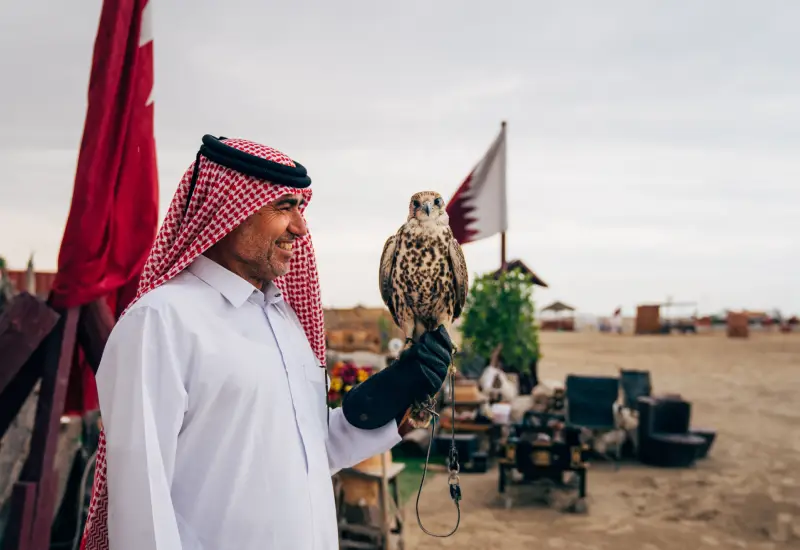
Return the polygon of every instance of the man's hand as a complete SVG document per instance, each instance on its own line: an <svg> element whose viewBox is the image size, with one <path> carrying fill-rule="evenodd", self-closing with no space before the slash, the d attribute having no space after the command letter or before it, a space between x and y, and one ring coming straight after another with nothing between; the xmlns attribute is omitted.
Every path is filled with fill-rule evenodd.
<svg viewBox="0 0 800 550"><path fill-rule="evenodd" d="M436 394L444 382L452 357L452 342L444 327L441 326L435 330L424 333L420 340L402 353L397 360L385 369L372 376L348 392L345 397L342 406L345 418L356 427L364 429L377 429L394 419L400 425L410 406Z"/></svg>
<svg viewBox="0 0 800 550"><path fill-rule="evenodd" d="M419 380L419 394L416 400L421 401L427 397L435 395L443 385L452 359L453 344L448 334L443 326L439 326L435 331L425 332L418 342L400 354L396 363L400 363L398 368L421 373L425 378Z"/></svg>

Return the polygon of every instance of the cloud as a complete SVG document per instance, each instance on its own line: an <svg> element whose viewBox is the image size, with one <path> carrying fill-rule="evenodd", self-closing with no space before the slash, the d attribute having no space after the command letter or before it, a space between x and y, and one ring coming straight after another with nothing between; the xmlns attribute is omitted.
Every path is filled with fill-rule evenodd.
<svg viewBox="0 0 800 550"><path fill-rule="evenodd" d="M157 1L152 8L156 68L155 105L162 216L204 133L246 137L279 147L309 167L316 192L309 211L327 304L380 304L375 278L382 242L404 221L409 195L425 187L450 196L495 138L501 120L509 120L509 256L523 258L552 288L537 290L539 301L560 298L584 311L600 313L673 294L677 299L696 299L703 311L742 306L800 311L800 295L790 287L789 276L800 268L798 215L800 166L795 157L800 141L800 62L795 49L800 4L786 1L675 3L623 1L611 5L594 3L439 1L396 4L355 2L258 3L230 0L222 17L218 1L198 0L189 7ZM55 268L59 240L66 220L85 113L90 63L101 3L97 0L77 6L49 1L5 4L0 9L0 71L8 85L0 87L0 162L4 168L0 196L0 252L20 267L34 248L39 266ZM497 268L500 242L495 238L464 246L472 273Z"/></svg>

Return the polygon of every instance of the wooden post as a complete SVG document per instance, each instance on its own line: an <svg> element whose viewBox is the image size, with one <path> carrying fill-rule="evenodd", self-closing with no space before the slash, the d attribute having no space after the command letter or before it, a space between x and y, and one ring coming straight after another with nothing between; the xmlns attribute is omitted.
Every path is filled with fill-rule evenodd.
<svg viewBox="0 0 800 550"><path fill-rule="evenodd" d="M50 332L55 329L60 316L44 303L26 292L17 295L0 317L0 437L4 435L33 389L42 372L42 345Z"/></svg>
<svg viewBox="0 0 800 550"><path fill-rule="evenodd" d="M58 314L37 298L26 292L22 292L11 301L6 311L0 317L0 356L2 360L0 367L0 394L3 394L8 386L44 339L54 328L59 318ZM0 431L0 435L5 432Z"/></svg>
<svg viewBox="0 0 800 550"><path fill-rule="evenodd" d="M37 504L32 534L31 550L45 550L49 547L51 527L55 509L58 475L54 468L60 429L60 423L64 408L69 378L74 358L79 308L71 308L65 312L63 328L54 332L59 335L58 339L48 343L48 356L45 364L37 409L36 426L32 437L29 461L22 473L26 481L38 482Z"/></svg>
<svg viewBox="0 0 800 550"><path fill-rule="evenodd" d="M391 550L390 536L391 530L389 506L388 468L386 452L381 453L381 496L383 543L384 550Z"/></svg>
<svg viewBox="0 0 800 550"><path fill-rule="evenodd" d="M82 307L77 332L78 343L84 352L86 360L96 375L107 340L116 322L110 308L105 300L101 298Z"/></svg>
<svg viewBox="0 0 800 550"><path fill-rule="evenodd" d="M51 530L55 507L58 477L54 469L55 454L57 450L61 416L63 412L69 376L75 351L76 336L79 313L79 308L72 308L66 311L43 343L43 361L42 380L37 407L35 426L31 440L29 455L12 495L10 516L15 520L6 526L4 550L16 550L21 547L33 550L45 550L49 547ZM30 505L31 491L35 491L34 507Z"/></svg>
<svg viewBox="0 0 800 550"><path fill-rule="evenodd" d="M504 228L507 224L507 194L506 188L507 184L506 180L507 176L506 172L507 156L506 128L507 124L506 121L502 121L501 126L501 131L503 135L503 156L501 165L502 175L502 191L500 200L502 201L503 206L504 218L502 221ZM506 234L505 229L501 232L501 271L504 272L507 270L506 243Z"/></svg>
<svg viewBox="0 0 800 550"><path fill-rule="evenodd" d="M17 482L14 487L10 502L10 507L3 545L4 550L31 550L30 543L30 535L33 525L33 520L35 513L37 484L29 482Z"/></svg>
<svg viewBox="0 0 800 550"><path fill-rule="evenodd" d="M506 233L502 231L501 236L501 271L505 272L507 268L506 253Z"/></svg>

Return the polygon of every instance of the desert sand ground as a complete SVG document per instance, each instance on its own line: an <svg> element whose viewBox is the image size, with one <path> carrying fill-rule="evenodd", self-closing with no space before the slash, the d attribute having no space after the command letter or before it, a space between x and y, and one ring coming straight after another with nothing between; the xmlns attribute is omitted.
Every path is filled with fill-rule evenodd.
<svg viewBox="0 0 800 550"><path fill-rule="evenodd" d="M630 335L543 333L540 378L563 379L569 373L616 375L619 368L650 369L655 393L679 393L693 403L693 425L714 428L719 434L708 458L690 469L672 470L651 468L631 463L616 471L610 465L594 462L588 475L589 509L586 515L563 514L535 501L532 490L521 487L514 489L515 504L507 511L497 495L497 471L461 476L464 497L461 529L447 540L428 537L417 527L413 498L406 510L405 548L419 550L444 548L475 549L605 549L624 550L767 549L800 548L800 335L760 334L741 341L717 335L635 337ZM422 521L428 529L438 532L450 530L456 515L447 493L445 479L440 475L425 484L420 507ZM794 533L786 543L774 540L774 530L779 514L791 514Z"/></svg>

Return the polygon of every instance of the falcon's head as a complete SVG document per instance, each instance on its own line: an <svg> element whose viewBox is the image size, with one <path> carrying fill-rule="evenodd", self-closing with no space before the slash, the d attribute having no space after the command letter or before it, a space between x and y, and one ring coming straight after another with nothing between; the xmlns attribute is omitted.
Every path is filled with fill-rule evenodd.
<svg viewBox="0 0 800 550"><path fill-rule="evenodd" d="M440 225L447 225L449 222L449 218L445 208L445 204L444 200L439 193L432 191L424 191L416 193L412 196L409 204L409 210L408 221L415 219L421 223L436 223Z"/></svg>

